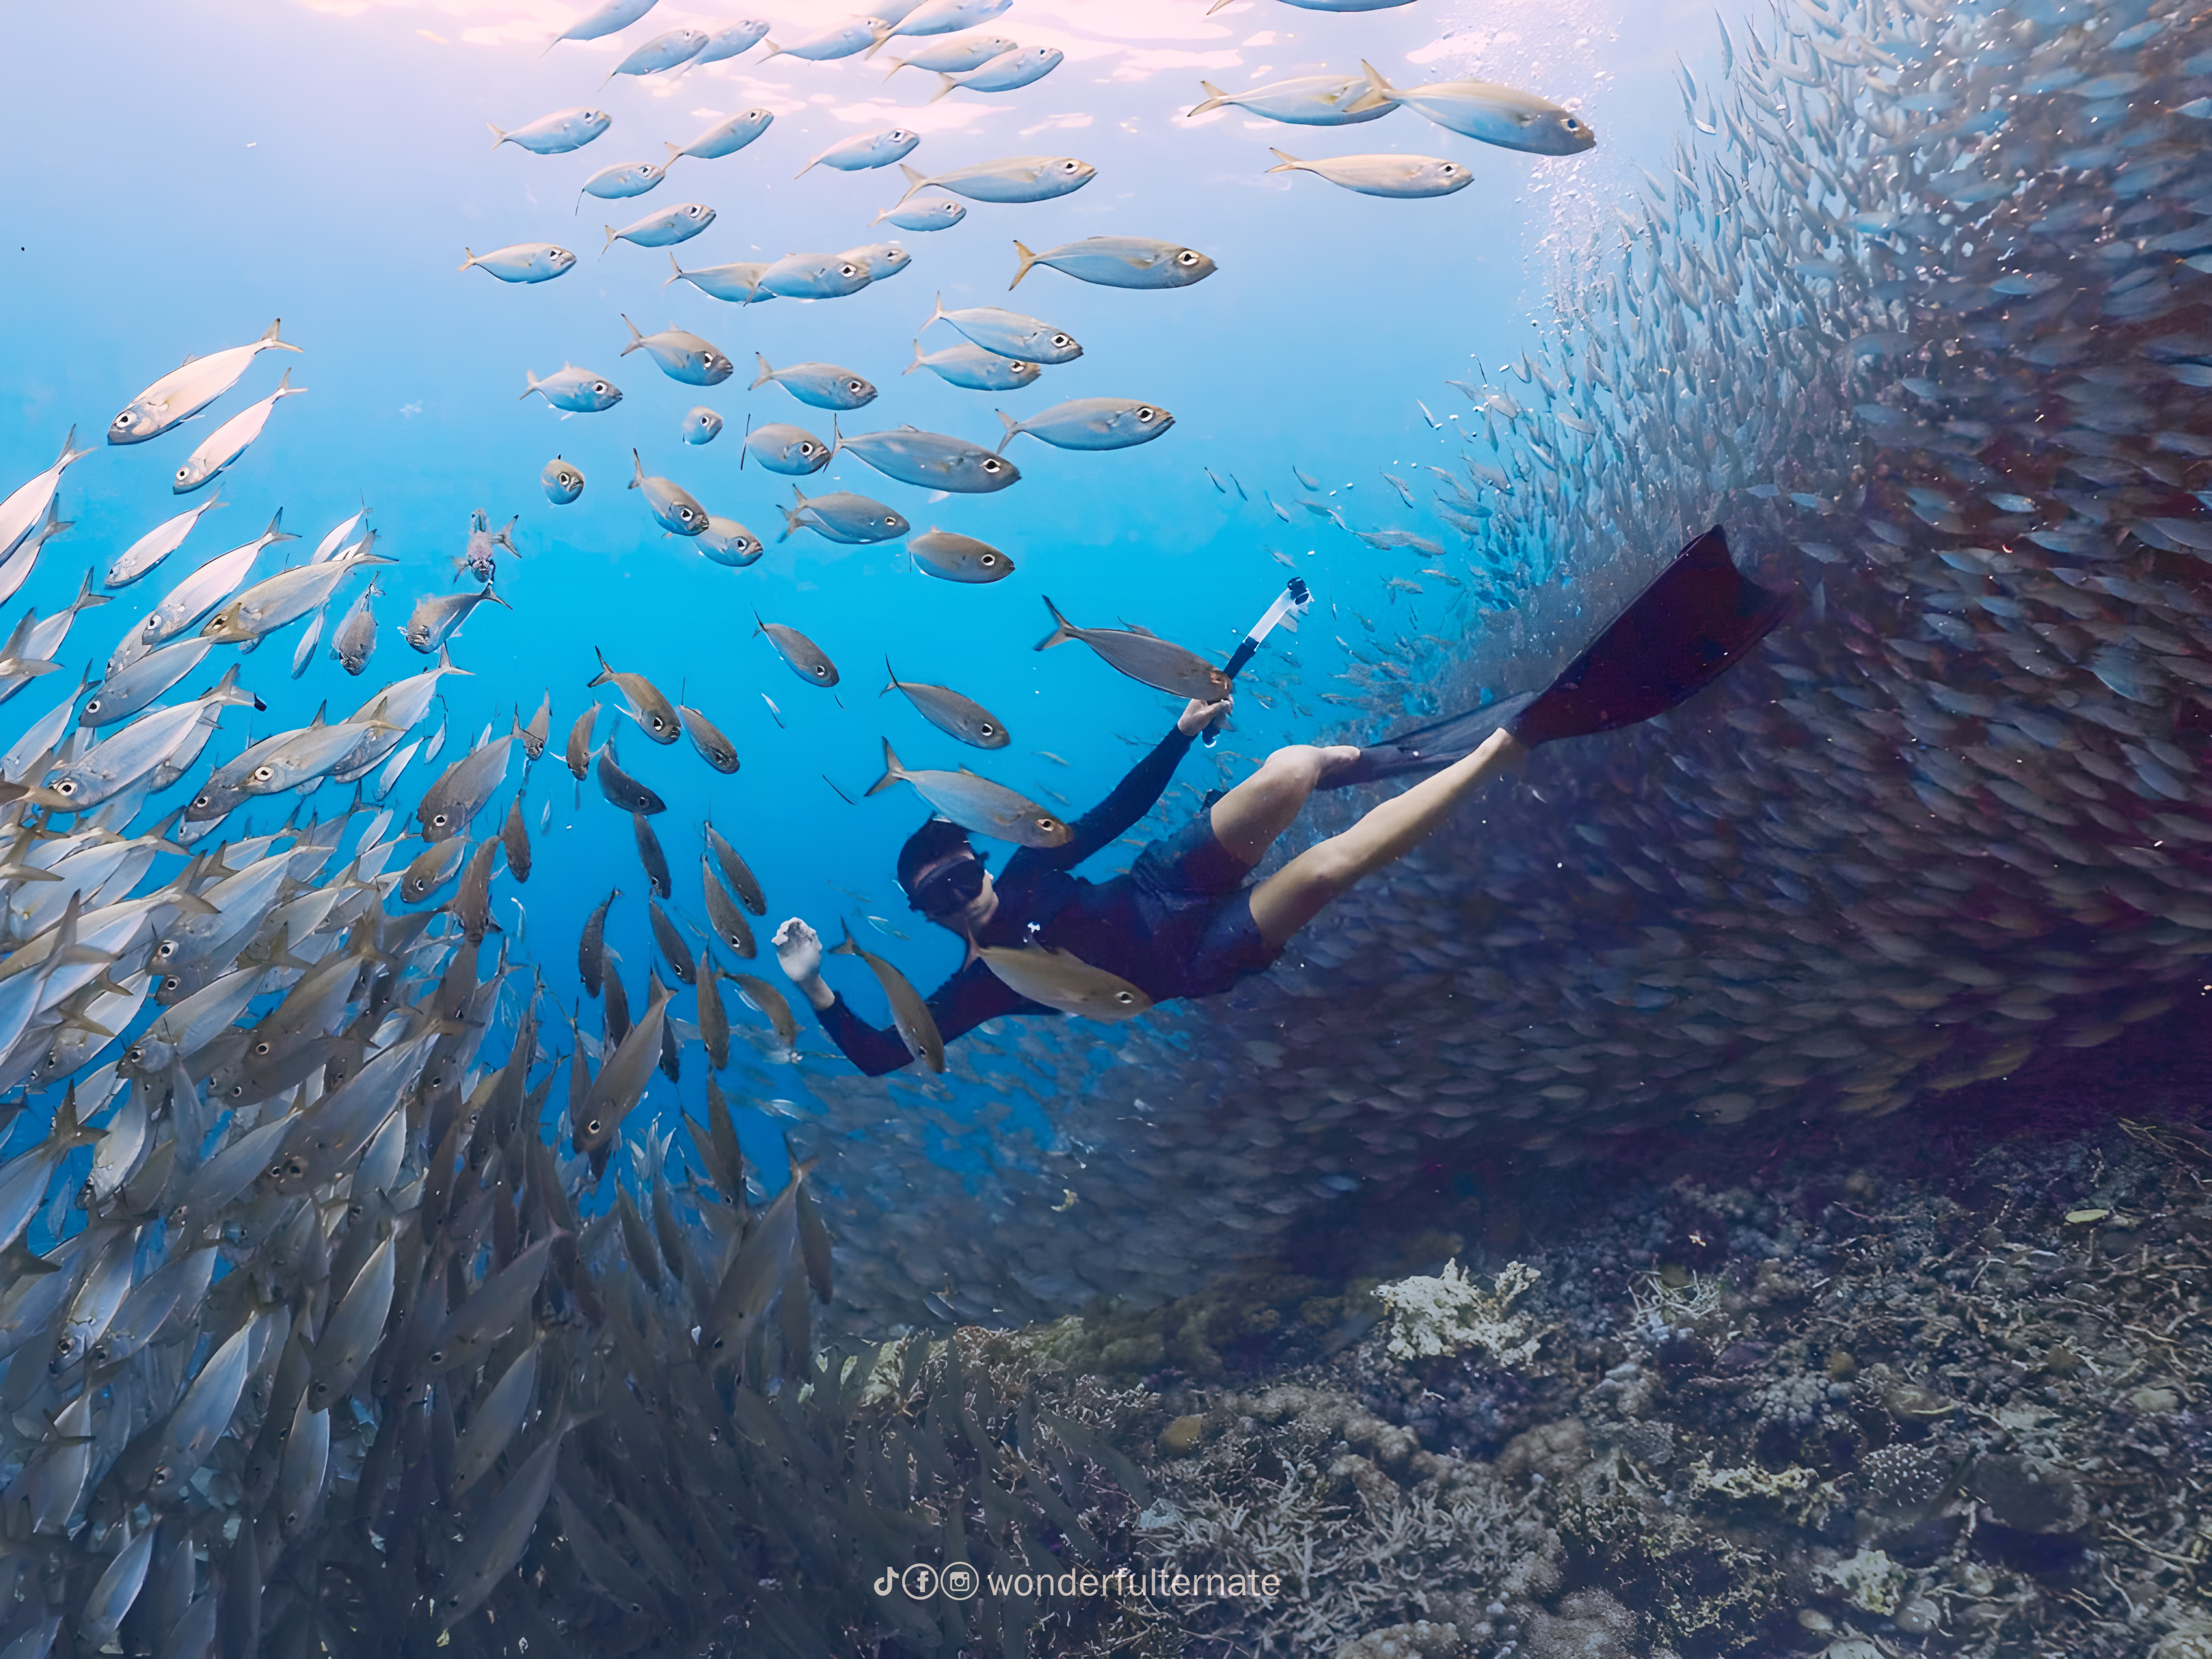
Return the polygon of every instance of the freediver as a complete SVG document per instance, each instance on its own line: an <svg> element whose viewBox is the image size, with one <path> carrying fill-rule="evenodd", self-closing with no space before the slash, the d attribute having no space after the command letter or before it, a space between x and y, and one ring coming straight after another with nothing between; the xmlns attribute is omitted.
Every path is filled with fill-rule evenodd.
<svg viewBox="0 0 2212 1659"><path fill-rule="evenodd" d="M1400 732L1371 746L1295 744L1280 749L1180 830L1146 845L1126 873L1097 884L1073 875L1073 868L1122 836L1155 805L1190 744L1233 701L1189 702L1171 731L1056 848L1018 848L994 878L960 826L933 817L902 847L896 874L913 910L973 945L1054 947L1130 982L1155 1002L1217 994L1271 966L1297 932L1361 878L1399 859L1433 833L1461 801L1541 744L1632 725L1679 705L1743 656L1789 610L1789 599L1741 577L1718 526L1693 539L1547 689ZM821 976L823 944L807 922L793 916L773 936L781 964L848 1059L870 1076L908 1064L906 1040L862 1021ZM1315 791L1419 773L1429 775L1254 884L1246 879ZM996 1017L1057 1012L1022 997L975 955L927 1000L940 1035L947 1042Z"/></svg>

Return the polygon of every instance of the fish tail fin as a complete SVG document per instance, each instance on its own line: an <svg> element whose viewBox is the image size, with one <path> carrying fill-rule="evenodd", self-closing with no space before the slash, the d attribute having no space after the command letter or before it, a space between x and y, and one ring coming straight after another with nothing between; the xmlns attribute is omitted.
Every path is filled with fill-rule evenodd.
<svg viewBox="0 0 2212 1659"><path fill-rule="evenodd" d="M892 787L908 775L888 738L882 739L884 760L884 772L864 793L870 796Z"/></svg>
<svg viewBox="0 0 2212 1659"><path fill-rule="evenodd" d="M907 60L896 60L892 62L891 66L884 77L885 82L900 70L907 66Z"/></svg>
<svg viewBox="0 0 2212 1659"><path fill-rule="evenodd" d="M523 400L538 390L541 383L532 372L526 370L526 386L525 392L520 395L518 400Z"/></svg>
<svg viewBox="0 0 2212 1659"><path fill-rule="evenodd" d="M764 39L763 44L768 49L759 62L763 63L776 56L784 55L784 49L780 47L772 39Z"/></svg>
<svg viewBox="0 0 2212 1659"><path fill-rule="evenodd" d="M1210 16L1231 3L1231 0L1213 0L1213 3L1209 7L1206 15Z"/></svg>
<svg viewBox="0 0 2212 1659"><path fill-rule="evenodd" d="M896 678L895 672L886 654L885 664L889 682L878 695L883 695L894 689L899 689L900 684Z"/></svg>
<svg viewBox="0 0 2212 1659"><path fill-rule="evenodd" d="M1361 64L1369 84L1370 90L1345 107L1347 113L1358 113L1382 104L1396 101L1396 91L1372 64L1363 59Z"/></svg>
<svg viewBox="0 0 2212 1659"><path fill-rule="evenodd" d="M514 607L509 603L496 594L491 584L487 582L480 592L479 599L498 604L512 611Z"/></svg>
<svg viewBox="0 0 2212 1659"><path fill-rule="evenodd" d="M280 338L281 321L280 318L274 320L261 337L260 343L265 349L277 349L299 353L301 349Z"/></svg>
<svg viewBox="0 0 2212 1659"><path fill-rule="evenodd" d="M1000 444L997 447L996 453L1002 454L1013 436L1018 435L1021 428L1020 422L1012 417L1009 416L1002 410L995 410L1005 428Z"/></svg>
<svg viewBox="0 0 2212 1659"><path fill-rule="evenodd" d="M586 690L612 682L613 672L605 658L603 651L595 646L593 650L600 665L600 672L587 683Z"/></svg>
<svg viewBox="0 0 2212 1659"><path fill-rule="evenodd" d="M495 143L490 147L494 151L507 140L507 131L488 122L487 126L495 135Z"/></svg>
<svg viewBox="0 0 2212 1659"><path fill-rule="evenodd" d="M471 676L473 672L459 668L453 663L448 647L441 644L439 650L439 667L441 672Z"/></svg>
<svg viewBox="0 0 2212 1659"><path fill-rule="evenodd" d="M632 337L631 342L622 349L620 355L626 356L642 346L643 337L634 324L625 314L618 313Z"/></svg>
<svg viewBox="0 0 2212 1659"><path fill-rule="evenodd" d="M1009 284L1009 290L1018 286L1037 262L1038 257L1017 238L1013 243L1018 258L1018 269L1012 280Z"/></svg>
<svg viewBox="0 0 2212 1659"><path fill-rule="evenodd" d="M823 464L825 467L831 463L842 447L842 433L837 416L833 413L833 446L829 458Z"/></svg>
<svg viewBox="0 0 2212 1659"><path fill-rule="evenodd" d="M1186 119L1208 112L1226 104L1231 97L1212 83L1202 79L1201 86L1207 95L1204 100L1188 112Z"/></svg>
<svg viewBox="0 0 2212 1659"><path fill-rule="evenodd" d="M667 153L667 160L664 162L662 170L664 176L672 167L674 161L684 156L689 152L671 142L664 141L664 146Z"/></svg>
<svg viewBox="0 0 2212 1659"><path fill-rule="evenodd" d="M617 239L617 234L613 227L605 225L605 240L603 246L602 255L611 247L612 241Z"/></svg>
<svg viewBox="0 0 2212 1659"><path fill-rule="evenodd" d="M841 915L841 927L843 933L842 941L838 945L830 948L830 954L860 955L859 948L851 933L848 921Z"/></svg>
<svg viewBox="0 0 2212 1659"><path fill-rule="evenodd" d="M928 178L918 170L902 161L899 164L902 172L908 180L908 188L899 199L902 204L916 191L930 183Z"/></svg>
<svg viewBox="0 0 2212 1659"><path fill-rule="evenodd" d="M1055 629L1033 648L1040 652L1077 637L1073 627L1048 597L1044 597L1043 601L1056 624Z"/></svg>
<svg viewBox="0 0 2212 1659"><path fill-rule="evenodd" d="M881 46L898 33L897 26L890 25L876 33L874 40L861 56L861 61L865 62L872 58Z"/></svg>
<svg viewBox="0 0 2212 1659"><path fill-rule="evenodd" d="M912 342L914 354L913 360L901 373L910 374L923 365L924 356L918 337Z"/></svg>
<svg viewBox="0 0 2212 1659"><path fill-rule="evenodd" d="M641 466L641 459L637 450L633 448L634 471L633 479L628 483L627 488L633 489L639 488L643 477Z"/></svg>
<svg viewBox="0 0 2212 1659"><path fill-rule="evenodd" d="M760 368L760 373L749 389L757 389L774 378L774 372L763 354L757 351L756 355Z"/></svg>
<svg viewBox="0 0 2212 1659"><path fill-rule="evenodd" d="M686 276L672 252L668 255L672 267L672 276L662 283L663 287L670 285Z"/></svg>
<svg viewBox="0 0 2212 1659"><path fill-rule="evenodd" d="M1286 152L1271 147L1270 153L1279 157L1278 164L1266 170L1268 173L1302 169L1306 165Z"/></svg>
<svg viewBox="0 0 2212 1659"><path fill-rule="evenodd" d="M457 273L464 272L478 262L471 249L465 244L465 261L457 268Z"/></svg>
<svg viewBox="0 0 2212 1659"><path fill-rule="evenodd" d="M795 179L803 176L808 171L819 163L822 158L817 156L811 160L793 176Z"/></svg>
<svg viewBox="0 0 2212 1659"><path fill-rule="evenodd" d="M265 544L272 545L279 542L298 539L296 536L281 530L282 510L281 507L274 514L263 538Z"/></svg>
<svg viewBox="0 0 2212 1659"><path fill-rule="evenodd" d="M940 72L939 78L942 84L938 91L932 94L929 102L933 103L940 100L958 87L960 83L950 74Z"/></svg>

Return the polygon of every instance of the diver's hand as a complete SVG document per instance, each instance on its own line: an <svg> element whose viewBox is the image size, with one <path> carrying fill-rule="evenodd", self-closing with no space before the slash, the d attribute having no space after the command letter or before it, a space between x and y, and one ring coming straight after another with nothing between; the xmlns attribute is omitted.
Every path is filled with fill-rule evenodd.
<svg viewBox="0 0 2212 1659"><path fill-rule="evenodd" d="M1176 723L1176 731L1185 736L1194 736L1202 732L1217 716L1225 716L1233 708L1234 698L1232 695L1214 702L1206 702L1194 698L1189 701Z"/></svg>
<svg viewBox="0 0 2212 1659"><path fill-rule="evenodd" d="M829 1007L835 996L820 976L823 952L820 938L807 923L794 915L778 927L772 939L781 969L817 1011Z"/></svg>

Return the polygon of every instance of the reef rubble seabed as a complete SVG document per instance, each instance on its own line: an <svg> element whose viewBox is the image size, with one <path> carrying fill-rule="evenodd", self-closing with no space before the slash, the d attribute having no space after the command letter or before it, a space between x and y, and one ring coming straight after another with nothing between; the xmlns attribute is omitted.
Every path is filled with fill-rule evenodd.
<svg viewBox="0 0 2212 1659"><path fill-rule="evenodd" d="M2123 1042L2132 1025L2196 994L2212 942L2212 204L2203 159L2212 113L2212 15L2159 0L1940 5L1930 0L1795 0L1731 31L1729 74L1682 87L1690 111L1674 163L1564 273L1522 362L1473 387L1465 472L1435 486L1470 530L1464 602L1421 599L1425 625L1360 635L1352 679L1322 694L1362 707L1362 737L1409 716L1539 683L1688 535L1719 521L1759 579L1798 589L1798 613L1708 693L1662 721L1540 753L1525 779L1331 908L1269 974L1229 995L1102 1033L1015 1021L958 1044L951 1080L807 1078L815 1117L794 1128L851 1251L836 1316L867 1330L936 1318L1011 1324L1074 1310L1092 1295L1186 1296L1227 1248L1265 1250L1343 1194L1389 1188L1430 1158L1502 1139L1566 1163L1657 1124L1808 1112L1836 1119L1905 1112L2045 1053ZM1345 799L1308 813L1315 834L1366 802Z"/></svg>
<svg viewBox="0 0 2212 1659"><path fill-rule="evenodd" d="M2200 1659L2212 1652L2212 1137L2205 1120L2113 1116L2113 1097L2203 1108L2212 1054L2202 1030L2158 1032L2166 1073L2101 1088L2094 1068L1973 1091L1905 1131L1863 1123L1781 1147L1678 1148L1607 1181L1501 1171L1488 1194L1430 1210L1426 1231L1331 1240L1332 1253L1365 1247L1372 1275L1346 1279L1261 1263L1186 1302L1005 1332L962 1328L948 1403L944 1342L933 1343L908 1395L878 1395L860 1414L871 1437L939 1437L959 1479L914 1490L918 1511L986 1522L915 1562L972 1562L986 1588L965 1607L975 1653L1411 1659L1686 1659L1720 1655ZM1469 1250L1505 1289L1474 1322L1487 1334L1455 1354L1398 1340L1375 1285L1411 1267L1448 1302L1456 1285L1438 1259ZM1023 1562L982 1538L1036 1505L1050 1516ZM992 1589L1042 1561L1064 1589L1012 1608Z"/></svg>

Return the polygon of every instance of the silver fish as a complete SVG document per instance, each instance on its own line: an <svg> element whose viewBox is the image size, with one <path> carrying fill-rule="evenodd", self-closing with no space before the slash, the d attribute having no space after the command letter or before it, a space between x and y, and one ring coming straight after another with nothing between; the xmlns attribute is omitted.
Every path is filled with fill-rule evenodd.
<svg viewBox="0 0 2212 1659"><path fill-rule="evenodd" d="M565 363L562 370L542 380L526 370L526 388L521 398L535 393L544 396L550 406L572 413L603 412L621 401L623 392L605 377Z"/></svg>
<svg viewBox="0 0 2212 1659"><path fill-rule="evenodd" d="M605 0L603 3L584 15L552 39L544 50L548 52L562 40L591 40L617 33L639 20L652 9L657 0Z"/></svg>
<svg viewBox="0 0 2212 1659"><path fill-rule="evenodd" d="M720 416L712 410L702 405L696 406L686 414L681 424L680 435L684 442L696 446L712 441L722 430L724 423Z"/></svg>
<svg viewBox="0 0 2212 1659"><path fill-rule="evenodd" d="M1070 400L1020 422L999 412L1006 431L1000 449L1024 432L1059 448L1090 451L1121 449L1146 443L1163 434L1175 422L1172 414L1155 404L1120 398L1099 398Z"/></svg>
<svg viewBox="0 0 2212 1659"><path fill-rule="evenodd" d="M760 371L751 389L773 382L782 386L800 401L814 407L846 411L868 404L878 395L876 387L865 378L834 364L811 362L787 365L781 370L772 368L763 356L756 353Z"/></svg>
<svg viewBox="0 0 2212 1659"><path fill-rule="evenodd" d="M549 500L556 505L568 505L579 499L585 487L585 477L580 469L557 453L541 471L541 484Z"/></svg>
<svg viewBox="0 0 2212 1659"><path fill-rule="evenodd" d="M1096 236L1036 253L1017 239L1018 269L1009 289L1017 286L1035 265L1044 264L1093 284L1127 289L1149 289L1188 287L1212 275L1218 268L1210 258L1194 250L1147 238Z"/></svg>
<svg viewBox="0 0 2212 1659"><path fill-rule="evenodd" d="M435 842L462 834L503 781L513 739L501 736L454 763L422 798L416 812L426 840Z"/></svg>
<svg viewBox="0 0 2212 1659"><path fill-rule="evenodd" d="M1170 694L1206 702L1218 701L1230 694L1231 683L1223 672L1196 653L1137 627L1113 629L1079 628L1068 622L1047 597L1044 601L1056 624L1054 630L1033 648L1041 652L1064 642L1077 641L1088 645L1109 665L1128 677Z"/></svg>
<svg viewBox="0 0 2212 1659"><path fill-rule="evenodd" d="M125 668L105 678L81 710L77 724L88 729L97 729L128 719L173 688L196 667L213 647L213 641L195 636L149 652Z"/></svg>
<svg viewBox="0 0 2212 1659"><path fill-rule="evenodd" d="M617 75L638 76L662 72L690 62L705 46L708 38L704 31L691 27L679 27L655 36L633 49L611 70L606 80L611 81Z"/></svg>
<svg viewBox="0 0 2212 1659"><path fill-rule="evenodd" d="M137 629L129 634L110 660L111 673L134 660L149 647L185 631L237 587L263 550L279 542L296 538L281 530L281 508L262 534L252 541L210 558L169 592Z"/></svg>
<svg viewBox="0 0 2212 1659"><path fill-rule="evenodd" d="M1453 193L1473 183L1472 171L1447 159L1393 154L1373 154L1303 161L1274 149L1279 162L1266 172L1309 171L1339 186L1370 196L1404 199L1433 198Z"/></svg>
<svg viewBox="0 0 2212 1659"><path fill-rule="evenodd" d="M857 136L841 142L817 154L794 176L801 176L817 166L826 166L836 170L848 172L873 169L900 161L918 145L921 135L910 130L896 127L879 132Z"/></svg>
<svg viewBox="0 0 2212 1659"><path fill-rule="evenodd" d="M756 108L741 112L716 123L682 146L670 145L670 166L679 155L699 159L718 159L738 151L760 137L775 120L771 111ZM698 61L716 61L702 52Z"/></svg>
<svg viewBox="0 0 2212 1659"><path fill-rule="evenodd" d="M964 535L933 529L908 539L907 547L921 568L945 580L973 584L995 582L1013 573L1014 564L1009 556L994 546Z"/></svg>
<svg viewBox="0 0 2212 1659"><path fill-rule="evenodd" d="M841 681L837 669L824 652L805 635L786 625L767 623L757 615L757 634L766 635L787 666L803 681L824 689L836 686Z"/></svg>
<svg viewBox="0 0 2212 1659"><path fill-rule="evenodd" d="M580 185L577 207L585 195L607 200L629 199L653 191L665 178L669 163L642 161L611 165L592 173Z"/></svg>
<svg viewBox="0 0 2212 1659"><path fill-rule="evenodd" d="M1358 124L1377 119L1398 107L1395 100L1376 101L1368 98L1374 89L1364 76L1323 76L1298 78L1232 94L1201 80L1207 98L1187 113L1189 119L1223 107L1237 107L1264 118L1292 125L1330 126Z"/></svg>
<svg viewBox="0 0 2212 1659"><path fill-rule="evenodd" d="M1038 202L1065 196L1089 183L1097 175L1094 166L1074 157L1030 156L1006 158L974 165L929 177L902 163L901 167L909 183L902 202L925 188L941 188L975 200L1000 204Z"/></svg>
<svg viewBox="0 0 2212 1659"><path fill-rule="evenodd" d="M681 733L677 708L644 675L615 671L595 648L600 672L587 683L586 690L611 684L622 695L624 709L650 739L659 744L672 744Z"/></svg>
<svg viewBox="0 0 2212 1659"><path fill-rule="evenodd" d="M643 336L625 315L622 319L633 337L620 355L642 349L651 355L670 378L691 386L713 386L728 379L734 370L730 360L712 344L695 334L674 326L650 336Z"/></svg>
<svg viewBox="0 0 2212 1659"><path fill-rule="evenodd" d="M931 46L899 60L891 60L886 82L901 69L911 66L930 73L958 74L981 67L984 64L1018 49L1017 41L1003 36L969 36Z"/></svg>
<svg viewBox="0 0 2212 1659"><path fill-rule="evenodd" d="M682 204L645 216L620 229L610 226L605 227L606 240L603 247L603 255L616 240L626 240L641 247L665 247L684 241L700 234L715 220L715 210L701 203Z"/></svg>
<svg viewBox="0 0 2212 1659"><path fill-rule="evenodd" d="M978 703L944 686L900 681L886 658L889 682L884 690L898 690L926 719L943 732L974 747L992 750L1007 746L1011 737L1004 725Z"/></svg>
<svg viewBox="0 0 2212 1659"><path fill-rule="evenodd" d="M766 41L769 50L758 63L785 54L811 61L831 61L852 56L872 47L887 35L891 26L878 17L862 17L852 22L831 27L788 46L780 46L771 39Z"/></svg>
<svg viewBox="0 0 2212 1659"><path fill-rule="evenodd" d="M832 952L859 957L879 981L891 1011L895 1027L912 1056L933 1073L942 1073L945 1068L944 1041L929 1007L904 975L890 963L858 945L847 925L842 941Z"/></svg>
<svg viewBox="0 0 2212 1659"><path fill-rule="evenodd" d="M872 225L887 221L899 228L920 234L948 228L963 221L968 210L962 203L945 199L925 200L881 210L871 222Z"/></svg>
<svg viewBox="0 0 2212 1659"><path fill-rule="evenodd" d="M477 606L488 602L513 609L488 586L477 593L425 596L418 600L407 623L400 630L411 648L426 655L438 651L460 628Z"/></svg>
<svg viewBox="0 0 2212 1659"><path fill-rule="evenodd" d="M666 478L644 474L637 451L633 451L634 475L629 487L642 490L649 509L657 523L671 533L688 537L697 536L707 527L708 516L702 506L679 486Z"/></svg>
<svg viewBox="0 0 2212 1659"><path fill-rule="evenodd" d="M902 766L888 738L884 740L884 773L866 793L872 796L902 782L910 784L932 806L963 829L1027 847L1044 848L1064 845L1073 835L1071 827L1018 793L963 769L955 772L909 769Z"/></svg>
<svg viewBox="0 0 2212 1659"><path fill-rule="evenodd" d="M224 644L249 644L322 606L344 580L360 568L387 566L395 562L366 552L349 557L300 567L264 580L223 605L200 628L201 635Z"/></svg>
<svg viewBox="0 0 2212 1659"><path fill-rule="evenodd" d="M927 368L951 385L972 390L1013 390L1032 383L1042 374L1040 365L1006 357L966 341L925 356L917 339L914 343L915 359L902 373L911 373L917 368Z"/></svg>
<svg viewBox="0 0 2212 1659"><path fill-rule="evenodd" d="M1065 60L1061 49L1043 46L1033 46L1006 54L969 73L941 73L939 89L932 95L932 103L957 90L991 93L1015 90L1032 84L1048 76Z"/></svg>
<svg viewBox="0 0 2212 1659"><path fill-rule="evenodd" d="M1362 107L1369 102L1404 104L1443 127L1492 145L1542 155L1562 156L1586 152L1597 143L1595 132L1579 116L1541 97L1494 83L1474 80L1442 82L1406 89L1395 88L1372 65L1362 61L1370 92L1353 107Z"/></svg>
<svg viewBox="0 0 2212 1659"><path fill-rule="evenodd" d="M538 155L566 154L588 144L607 131L614 118L606 112L586 107L574 107L555 112L509 131L488 123L495 136L494 149L509 143Z"/></svg>
<svg viewBox="0 0 2212 1659"><path fill-rule="evenodd" d="M552 280L574 268L577 258L573 252L550 243L514 244L478 257L465 245L465 262L457 269L459 272L478 267L505 283L530 284Z"/></svg>
<svg viewBox="0 0 2212 1659"><path fill-rule="evenodd" d="M828 465L832 449L806 430L785 423L769 423L749 429L744 443L746 452L771 471L787 476L807 476Z"/></svg>
<svg viewBox="0 0 2212 1659"><path fill-rule="evenodd" d="M738 521L710 514L706 528L693 538L693 545L708 559L730 568L744 568L757 561L764 552L763 544Z"/></svg>
<svg viewBox="0 0 2212 1659"><path fill-rule="evenodd" d="M770 26L761 19L744 19L710 33L707 42L688 67L694 68L708 64L726 60L741 55L764 39Z"/></svg>
<svg viewBox="0 0 2212 1659"><path fill-rule="evenodd" d="M785 510L786 526L780 541L805 526L834 542L858 545L896 539L907 534L911 526L902 515L883 503L852 492L837 491L808 499L794 484L794 506Z"/></svg>
<svg viewBox="0 0 2212 1659"><path fill-rule="evenodd" d="M1004 356L1047 366L1062 365L1082 356L1082 348L1071 336L1036 319L990 306L946 312L939 295L924 328L940 319L949 323L977 346Z"/></svg>
<svg viewBox="0 0 2212 1659"><path fill-rule="evenodd" d="M896 243L876 243L846 250L838 258L860 265L866 270L872 283L883 281L907 269L911 264L912 255Z"/></svg>
<svg viewBox="0 0 2212 1659"><path fill-rule="evenodd" d="M978 945L974 953L993 974L1025 1000L1066 1013L1115 1024L1137 1017L1152 1006L1151 997L1127 980L1084 962L1066 950L1040 946L990 947Z"/></svg>
<svg viewBox="0 0 2212 1659"><path fill-rule="evenodd" d="M994 493L1019 481L1019 471L997 453L955 437L904 428L884 432L856 434L849 439L836 434L833 453L848 450L874 469L905 483L956 493Z"/></svg>
<svg viewBox="0 0 2212 1659"><path fill-rule="evenodd" d="M372 604L382 592L377 579L373 577L368 586L349 610L332 638L331 654L349 675L357 676L363 672L376 645L376 622Z"/></svg>
<svg viewBox="0 0 2212 1659"><path fill-rule="evenodd" d="M868 286L872 278L866 265L840 254L808 252L788 254L763 267L757 283L764 293L797 299L821 299L848 296Z"/></svg>
<svg viewBox="0 0 2212 1659"><path fill-rule="evenodd" d="M276 404L286 397L303 394L307 389L290 387L289 368L275 392L228 419L199 445L173 475L173 494L185 494L202 487L237 461L260 434Z"/></svg>
<svg viewBox="0 0 2212 1659"><path fill-rule="evenodd" d="M144 534L111 563L102 580L111 590L131 584L151 572L184 542L203 514L226 504L215 497L167 520Z"/></svg>
<svg viewBox="0 0 2212 1659"><path fill-rule="evenodd" d="M762 279L770 264L761 262L738 262L685 271L672 252L670 257L673 275L664 281L663 287L679 280L688 282L711 297L732 303L748 304L768 301L778 297L774 290L763 288Z"/></svg>
<svg viewBox="0 0 2212 1659"><path fill-rule="evenodd" d="M726 774L734 774L739 769L740 763L734 746L724 734L699 711L686 705L679 710L684 732L702 759L717 771Z"/></svg>

